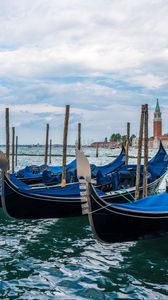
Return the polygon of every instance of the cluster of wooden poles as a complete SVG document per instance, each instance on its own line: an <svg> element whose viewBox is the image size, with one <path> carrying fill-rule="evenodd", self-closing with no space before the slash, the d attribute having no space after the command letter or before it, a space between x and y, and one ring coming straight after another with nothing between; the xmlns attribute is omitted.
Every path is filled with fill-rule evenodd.
<svg viewBox="0 0 168 300"><path fill-rule="evenodd" d="M69 119L70 105L66 105L65 112L64 127L63 140L63 144L62 165L62 186L66 186L66 167L67 149L67 145L68 127ZM6 157L8 161L8 169L10 169L10 136L9 115L9 108L6 108L5 110L6 140ZM16 136L16 144L15 141L15 127L12 127L12 152L11 154L12 158L11 167L11 171L14 172L15 168L16 165L17 167L18 147L18 136ZM49 124L46 124L46 132L45 147L44 164L48 164L48 156L49 158L49 163L51 163L51 154L52 142L51 138L49 143ZM78 123L78 139L77 146L79 150L81 147L81 123ZM48 148L49 150L49 156L48 153Z"/></svg>

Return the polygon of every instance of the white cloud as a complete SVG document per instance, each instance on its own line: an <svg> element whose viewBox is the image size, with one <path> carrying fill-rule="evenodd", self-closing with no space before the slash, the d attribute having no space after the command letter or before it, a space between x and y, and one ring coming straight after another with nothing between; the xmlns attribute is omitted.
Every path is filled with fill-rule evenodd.
<svg viewBox="0 0 168 300"><path fill-rule="evenodd" d="M145 73L147 74L138 75L134 78L132 78L132 82L144 87L151 89L155 89L159 88L167 83L168 83L168 79L160 78L159 76L151 74Z"/></svg>
<svg viewBox="0 0 168 300"><path fill-rule="evenodd" d="M85 125L93 135L98 137L107 136L107 133L103 133L103 128L110 128L123 131L123 124L120 120L127 122L128 117L137 131L138 125L135 121L135 117L140 104L148 101L153 106L157 97L166 105L168 77L167 73L168 61L168 44L167 40L168 32L167 22L168 8L167 2L162 0L141 1L123 0L97 0L96 2L87 0L64 0L60 1L54 0L49 1L45 0L6 0L1 3L0 19L1 23L0 32L0 95L1 103L0 110L6 106L11 105L15 121L20 126L29 123L38 122L37 127L43 121L54 120L55 116L61 115L58 126L61 124L62 111L66 103L70 103L77 120L81 118Z"/></svg>

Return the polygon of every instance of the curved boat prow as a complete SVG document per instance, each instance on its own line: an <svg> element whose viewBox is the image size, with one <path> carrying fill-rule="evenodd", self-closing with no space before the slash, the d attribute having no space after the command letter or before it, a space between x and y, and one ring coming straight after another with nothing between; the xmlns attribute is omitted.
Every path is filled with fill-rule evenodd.
<svg viewBox="0 0 168 300"><path fill-rule="evenodd" d="M76 153L77 167L77 175L78 179L82 178L86 178L84 179L88 182L92 181L91 180L91 170L90 165L88 160L84 154L85 153L81 150L76 149Z"/></svg>
<svg viewBox="0 0 168 300"><path fill-rule="evenodd" d="M89 184L91 181L91 169L88 160L84 154L85 153L81 150L76 149L77 170L77 175L79 182L80 193L81 203L82 213L83 215L88 214L89 190Z"/></svg>

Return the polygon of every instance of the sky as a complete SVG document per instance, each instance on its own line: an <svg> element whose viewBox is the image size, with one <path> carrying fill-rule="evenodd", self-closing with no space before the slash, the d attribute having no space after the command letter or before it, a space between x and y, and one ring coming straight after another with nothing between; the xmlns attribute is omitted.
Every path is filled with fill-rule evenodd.
<svg viewBox="0 0 168 300"><path fill-rule="evenodd" d="M104 141L105 137L109 138L113 132L126 133L126 123L131 122L131 134L138 134L141 105L145 103L149 103L149 134L152 135L152 125L153 113L158 97L162 113L164 133L168 132L167 114L168 110L168 28L167 24L168 18L168 2L164 0L119 0L60 0L15 0L0 0L0 123L0 144L5 143L5 106L10 108L10 127L14 126L21 144L44 143L46 123L50 123L50 137L53 143L62 143L65 105L70 104L70 114L68 138L68 143L74 144L77 136L77 123L82 122L82 143L86 144L95 141Z"/></svg>

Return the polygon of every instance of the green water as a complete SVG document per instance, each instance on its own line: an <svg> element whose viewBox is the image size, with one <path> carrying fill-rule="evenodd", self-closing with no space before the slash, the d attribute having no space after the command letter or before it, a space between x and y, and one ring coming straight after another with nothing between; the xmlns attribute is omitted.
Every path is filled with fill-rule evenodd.
<svg viewBox="0 0 168 300"><path fill-rule="evenodd" d="M112 245L108 246L102 245L93 238L88 222L87 217L55 220L25 221L18 221L6 218L1 210L0 218L0 299L111 299L168 299L168 236L158 239Z"/></svg>
<svg viewBox="0 0 168 300"><path fill-rule="evenodd" d="M99 243L94 239L88 222L87 217L53 220L27 221L19 221L6 218L0 208L0 299L50 300L51 299L96 299L94 300L104 299L168 299L168 237L164 237L159 239L150 240L106 246ZM95 159L95 153L88 149L89 158L91 163L102 164L109 163L112 159L107 157L107 154L111 154L112 150L107 151L103 150L99 158ZM28 164L43 164L42 157L31 158L25 157L18 157L18 169ZM61 158L52 159L52 165L61 165Z"/></svg>

